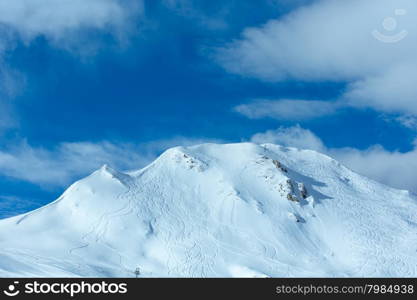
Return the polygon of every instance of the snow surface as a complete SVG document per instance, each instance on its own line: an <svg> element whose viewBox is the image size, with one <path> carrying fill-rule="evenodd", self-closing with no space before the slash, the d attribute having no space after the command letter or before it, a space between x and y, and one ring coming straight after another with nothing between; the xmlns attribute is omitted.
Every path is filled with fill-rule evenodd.
<svg viewBox="0 0 417 300"><path fill-rule="evenodd" d="M143 277L313 277L318 276L393 277L417 277L417 199L413 194L391 188L354 173L331 158L313 151L288 148L270 144L260 145L244 143L223 145L207 144L190 147L179 147L168 150L154 162L142 170L126 173L119 172L106 166L74 184L55 202L29 213L0 221L0 276L35 276L131 277L138 266Z"/></svg>

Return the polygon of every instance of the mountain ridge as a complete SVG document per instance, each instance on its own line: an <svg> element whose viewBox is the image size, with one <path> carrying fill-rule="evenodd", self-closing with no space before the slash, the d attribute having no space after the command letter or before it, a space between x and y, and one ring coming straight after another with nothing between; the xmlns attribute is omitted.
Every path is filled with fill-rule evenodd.
<svg viewBox="0 0 417 300"><path fill-rule="evenodd" d="M322 276L382 276L411 277L417 275L417 202L414 194L388 187L353 172L332 158L311 150L302 150L270 144L207 144L169 149L147 167L137 171L119 172L105 165L87 177L73 184L55 201L33 212L0 221L0 276L103 276L118 277L133 276L133 272L138 266L145 277L283 277Z"/></svg>

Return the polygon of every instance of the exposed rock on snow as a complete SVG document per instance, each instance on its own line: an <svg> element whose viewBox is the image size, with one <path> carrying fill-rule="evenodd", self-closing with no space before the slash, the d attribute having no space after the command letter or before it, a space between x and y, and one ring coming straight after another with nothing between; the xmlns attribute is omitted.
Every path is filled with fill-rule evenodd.
<svg viewBox="0 0 417 300"><path fill-rule="evenodd" d="M276 167L278 169L284 172L285 173L289 172L288 171L287 168L285 168L278 160L274 160L272 161L273 163Z"/></svg>

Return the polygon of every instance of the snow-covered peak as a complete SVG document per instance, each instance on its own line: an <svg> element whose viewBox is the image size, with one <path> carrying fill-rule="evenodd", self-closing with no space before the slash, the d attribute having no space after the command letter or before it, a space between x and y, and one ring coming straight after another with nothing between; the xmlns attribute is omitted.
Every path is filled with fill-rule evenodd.
<svg viewBox="0 0 417 300"><path fill-rule="evenodd" d="M123 173L106 166L74 184L56 201L31 213L0 221L0 276L131 276L139 266L144 276L241 276L245 277L296 276L416 276L417 225L417 203L415 197L406 192L393 189L354 173L331 158L317 152L268 144L262 145L243 143L239 144L207 144L169 149L146 168L133 172Z"/></svg>
<svg viewBox="0 0 417 300"><path fill-rule="evenodd" d="M108 177L109 178L118 180L120 183L125 184L131 179L129 175L116 170L110 167L106 164L104 164L101 168L92 174L93 177L96 174L100 176Z"/></svg>

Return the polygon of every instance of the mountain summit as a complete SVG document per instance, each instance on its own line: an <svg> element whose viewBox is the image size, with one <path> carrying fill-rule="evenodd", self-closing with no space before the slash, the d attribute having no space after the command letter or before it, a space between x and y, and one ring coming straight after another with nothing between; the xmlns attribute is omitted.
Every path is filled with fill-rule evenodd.
<svg viewBox="0 0 417 300"><path fill-rule="evenodd" d="M352 172L333 159L313 151L290 148L269 144L259 145L243 143L222 145L212 144L172 148L144 169L123 173L106 166L72 185L59 199L35 211L0 221L0 276L86 276L130 277L138 267L143 277L265 277L366 276L417 277L417 199L413 194L388 187Z"/></svg>

